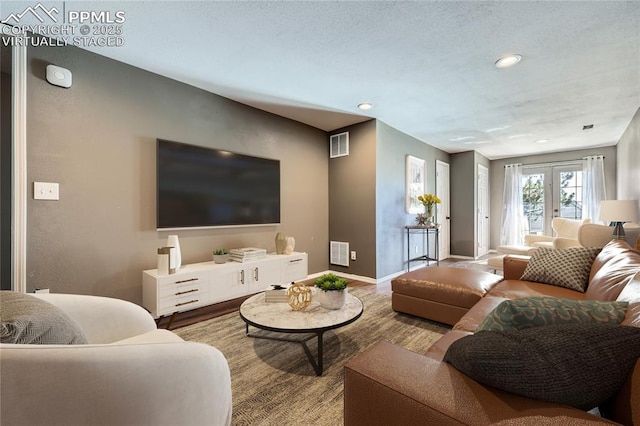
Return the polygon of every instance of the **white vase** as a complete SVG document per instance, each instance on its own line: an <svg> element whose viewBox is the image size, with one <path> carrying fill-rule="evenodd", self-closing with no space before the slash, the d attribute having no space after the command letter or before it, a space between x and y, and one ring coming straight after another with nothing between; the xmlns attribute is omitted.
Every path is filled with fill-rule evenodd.
<svg viewBox="0 0 640 426"><path fill-rule="evenodd" d="M277 233L275 238L276 250L276 254L283 254L287 243L287 238L284 234L279 232L280 233Z"/></svg>
<svg viewBox="0 0 640 426"><path fill-rule="evenodd" d="M327 309L333 310L337 310L342 308L346 302L347 289L343 290L339 290L327 291L321 290L319 293L319 301L321 306Z"/></svg>
<svg viewBox="0 0 640 426"><path fill-rule="evenodd" d="M292 237L287 237L286 240L286 245L283 253L289 255L293 253L295 246L295 239Z"/></svg>
<svg viewBox="0 0 640 426"><path fill-rule="evenodd" d="M179 242L178 237L177 235L170 235L168 236L167 245L169 247L174 247L174 253L175 264L174 262L176 272L180 269L181 265L181 251Z"/></svg>

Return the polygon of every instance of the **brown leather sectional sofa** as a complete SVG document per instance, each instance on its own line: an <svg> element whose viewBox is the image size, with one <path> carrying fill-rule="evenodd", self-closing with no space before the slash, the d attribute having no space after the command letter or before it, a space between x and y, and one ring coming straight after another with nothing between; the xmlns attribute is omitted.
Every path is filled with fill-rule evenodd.
<svg viewBox="0 0 640 426"><path fill-rule="evenodd" d="M422 270L432 291L417 288L416 275L408 275L409 284L415 284L407 286L407 275L396 278L392 283L394 294L399 290L400 302L394 299L393 309L403 312L406 308L414 315L449 323L454 327L422 355L385 342L380 342L348 362L344 372L344 425L484 425L488 424L519 425L578 425L619 423L640 425L640 359L635 365L623 387L607 406L608 420L568 406L526 398L481 385L441 360L452 342L473 333L476 327L503 300L531 296L551 296L575 299L618 300L630 302L623 324L640 327L640 254L623 241L614 241L605 246L592 265L587 291L583 293L551 285L519 280L528 263L526 258L507 256L504 261L504 278L489 277L480 271L452 268L427 268ZM463 302L455 301L456 290L462 294ZM468 307L470 297L477 301ZM472 279L475 271L479 278ZM465 289L456 289L461 284ZM429 300L430 296L440 300Z"/></svg>

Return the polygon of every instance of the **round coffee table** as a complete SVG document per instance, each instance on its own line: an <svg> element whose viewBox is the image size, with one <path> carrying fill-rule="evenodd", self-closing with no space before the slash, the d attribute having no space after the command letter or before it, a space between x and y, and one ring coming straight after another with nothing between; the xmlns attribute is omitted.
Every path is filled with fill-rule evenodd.
<svg viewBox="0 0 640 426"><path fill-rule="evenodd" d="M246 335L250 337L298 343L302 345L309 360L318 376L323 374L323 335L326 331L339 328L349 324L358 319L363 314L363 302L355 296L348 294L345 305L341 310L329 310L320 306L318 302L313 301L305 310L295 311L286 303L265 303L265 293L259 293L246 300L240 307L240 316L246 324ZM249 325L260 329L272 332L298 334L312 334L308 337L297 339L276 336L249 334ZM317 336L317 343L318 351L316 360L309 349L306 342Z"/></svg>

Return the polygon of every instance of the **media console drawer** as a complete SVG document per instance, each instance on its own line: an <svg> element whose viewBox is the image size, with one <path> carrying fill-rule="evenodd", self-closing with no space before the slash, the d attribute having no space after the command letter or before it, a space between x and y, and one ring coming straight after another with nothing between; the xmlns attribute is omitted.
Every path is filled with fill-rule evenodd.
<svg viewBox="0 0 640 426"><path fill-rule="evenodd" d="M271 254L257 260L248 262L229 262L222 264L207 262L183 266L176 274L158 276L157 269L143 271L143 305L156 318L190 310L262 291L272 284L285 283L305 279L308 274L308 257L306 253L294 253L290 255L279 255Z"/></svg>

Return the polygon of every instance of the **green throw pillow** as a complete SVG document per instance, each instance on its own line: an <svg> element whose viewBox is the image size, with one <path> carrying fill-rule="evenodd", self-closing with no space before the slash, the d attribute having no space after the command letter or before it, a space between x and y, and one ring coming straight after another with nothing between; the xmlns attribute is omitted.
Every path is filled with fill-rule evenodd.
<svg viewBox="0 0 640 426"><path fill-rule="evenodd" d="M568 325L537 327L520 330L496 331L482 331L453 342L445 354L444 361L449 363L466 375L482 384L525 397L568 405L584 410L588 410L600 405L614 396L624 383L640 355L640 328L607 324L573 324Z"/></svg>
<svg viewBox="0 0 640 426"><path fill-rule="evenodd" d="M591 267L601 248L573 247L562 249L555 249L542 247L535 250L531 257L523 274L520 280L538 282L566 288L581 292L585 292L587 287Z"/></svg>
<svg viewBox="0 0 640 426"><path fill-rule="evenodd" d="M475 332L487 330L500 331L505 330L522 329L540 326L580 323L584 324L595 323L620 324L625 318L628 302L617 302L586 300L578 300L550 297L526 297L517 299L502 301L478 326Z"/></svg>
<svg viewBox="0 0 640 426"><path fill-rule="evenodd" d="M0 291L0 343L27 344L80 344L87 343L87 338L77 322L56 306L41 299L31 295L6 291Z"/></svg>

